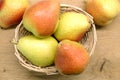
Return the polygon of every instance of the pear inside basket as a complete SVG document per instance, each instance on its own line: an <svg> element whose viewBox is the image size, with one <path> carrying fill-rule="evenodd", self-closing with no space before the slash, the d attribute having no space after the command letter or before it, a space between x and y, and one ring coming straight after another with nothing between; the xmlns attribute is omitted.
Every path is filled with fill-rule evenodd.
<svg viewBox="0 0 120 80"><path fill-rule="evenodd" d="M91 17L88 13L81 9L77 7L71 5L61 4L60 13L60 14L64 12L68 12L72 11L85 14L90 20L91 27L90 28L83 37L81 41L80 41L87 50L90 56L93 54L95 47L97 39L95 26L93 20L92 15ZM32 64L18 51L16 44L14 44L15 52L15 54L19 61L21 65L31 71L37 72L37 73L41 74L50 75L59 74L59 73L55 67L56 66L52 65L47 67L39 67ZM14 39L17 43L19 39L24 36L31 34L31 33L26 30L23 26L22 22L16 27L15 31L15 35Z"/></svg>

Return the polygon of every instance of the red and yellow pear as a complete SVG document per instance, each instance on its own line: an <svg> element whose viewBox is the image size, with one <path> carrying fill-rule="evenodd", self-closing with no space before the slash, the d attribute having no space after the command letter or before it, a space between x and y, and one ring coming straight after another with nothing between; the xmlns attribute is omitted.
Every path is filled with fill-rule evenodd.
<svg viewBox="0 0 120 80"><path fill-rule="evenodd" d="M111 23L114 19L120 12L120 4L119 0L87 0L86 3L86 11L93 16L94 22L95 20L96 25L103 26L105 26Z"/></svg>
<svg viewBox="0 0 120 80"><path fill-rule="evenodd" d="M56 26L58 22L59 19L60 5L59 1L55 0L42 0L30 6L26 11L23 17L23 24L26 29L31 32L36 36L42 38L52 35L55 31L56 30Z"/></svg>
<svg viewBox="0 0 120 80"><path fill-rule="evenodd" d="M68 75L79 74L84 71L88 63L89 59L89 55L85 48L82 46L83 45L79 43L74 41L66 40L61 41L58 45L57 50L57 52L55 58L55 65L57 70L62 74Z"/></svg>
<svg viewBox="0 0 120 80"><path fill-rule="evenodd" d="M0 27L4 28L8 28L19 23L22 19L24 13L26 9L29 5L29 1L27 0L0 0Z"/></svg>

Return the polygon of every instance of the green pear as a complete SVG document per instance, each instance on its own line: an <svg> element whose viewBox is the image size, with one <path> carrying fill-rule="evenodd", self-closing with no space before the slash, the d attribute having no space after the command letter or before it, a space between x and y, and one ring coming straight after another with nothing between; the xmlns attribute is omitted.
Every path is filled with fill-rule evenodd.
<svg viewBox="0 0 120 80"><path fill-rule="evenodd" d="M86 11L90 14L92 15L96 25L98 25L102 27L103 26L105 26L111 23L114 19L120 12L120 4L119 0L87 0L86 5Z"/></svg>
<svg viewBox="0 0 120 80"><path fill-rule="evenodd" d="M60 18L57 30L56 31L54 34L54 35L58 41L60 41L66 39L77 41L81 40L81 39L86 32L87 30L88 32L88 28L89 29L91 25L90 25L88 17L82 13L72 12L65 12L61 14L60 17Z"/></svg>
<svg viewBox="0 0 120 80"><path fill-rule="evenodd" d="M89 59L89 54L85 48L84 49L83 45L75 41L65 40L62 41L58 44L57 51L55 58L55 65L58 70L60 73L68 75L79 74L84 71L88 63Z"/></svg>
<svg viewBox="0 0 120 80"><path fill-rule="evenodd" d="M47 37L53 34L55 31L57 27L56 26L58 22L59 19L60 5L59 1L55 0L42 0L32 5L26 10L24 15L23 18L23 24L26 29L31 32L36 36L42 38Z"/></svg>
<svg viewBox="0 0 120 80"><path fill-rule="evenodd" d="M43 39L35 37L34 35L28 35L30 36L25 36L19 39L17 46L18 50L23 54L24 57L25 55L26 59L27 59L33 64L37 66L39 66L43 67L48 66L52 64L53 64L55 55L56 53L56 48L58 44L58 42L52 37L43 38Z"/></svg>
<svg viewBox="0 0 120 80"><path fill-rule="evenodd" d="M18 24L22 19L24 13L26 9L29 5L29 1L27 0L0 0L0 27L4 28L8 28L13 26L14 25Z"/></svg>

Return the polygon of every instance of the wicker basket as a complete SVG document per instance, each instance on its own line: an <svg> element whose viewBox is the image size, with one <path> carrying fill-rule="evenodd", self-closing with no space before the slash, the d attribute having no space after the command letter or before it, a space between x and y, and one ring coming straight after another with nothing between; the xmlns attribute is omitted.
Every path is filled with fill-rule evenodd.
<svg viewBox="0 0 120 80"><path fill-rule="evenodd" d="M93 20L92 15L91 17L88 13L81 9L77 7L71 5L61 4L61 12L59 13L74 11L80 13L82 13L86 15L88 15L86 16L90 19L91 27L89 30L84 36L80 42L81 42L90 54L89 53L90 57L94 51L97 39L95 26ZM19 61L21 65L29 70L39 74L42 75L42 74L49 75L59 74L54 65L48 67L44 67L44 68L36 66L30 63L17 49L16 44L14 44L15 52L15 54ZM26 35L32 34L29 32L23 27L22 22L16 27L15 32L14 41L16 42L22 37Z"/></svg>

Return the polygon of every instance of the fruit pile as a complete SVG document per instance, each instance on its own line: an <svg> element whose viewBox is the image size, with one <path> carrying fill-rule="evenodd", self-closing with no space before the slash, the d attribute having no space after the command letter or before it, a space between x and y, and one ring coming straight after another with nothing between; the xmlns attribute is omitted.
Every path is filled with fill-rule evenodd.
<svg viewBox="0 0 120 80"><path fill-rule="evenodd" d="M31 33L31 35L28 35L20 38L17 44L17 48L22 55L35 66L45 67L49 66L54 65L59 72L59 73L68 75L73 74L78 74L82 72L83 72L87 65L90 57L88 52L81 43L79 43L86 33L91 28L91 24L89 18L85 14L72 11L60 13L60 2L56 0L42 0L30 6L29 5L29 1L27 0L0 0L0 27L5 28L9 28L17 24L22 20L23 26L27 31ZM118 0L85 0L86 2L86 12L93 16L93 20L94 20L96 25L103 26L110 24L119 13L120 11L120 4Z"/></svg>
<svg viewBox="0 0 120 80"><path fill-rule="evenodd" d="M45 67L53 65L55 65L55 66L59 73L69 75L74 74L78 74L84 71L89 61L89 54L80 42L79 44L79 42L88 30L90 29L91 25L89 18L85 14L81 13L73 12L74 11L66 12L62 12L64 13L60 14L60 2L58 1L52 1L47 0L43 1L40 1L30 6L24 13L22 23L23 21L23 26L28 32L32 33L31 35L27 35L23 37L20 38L17 44L17 48L26 59L36 66Z"/></svg>

